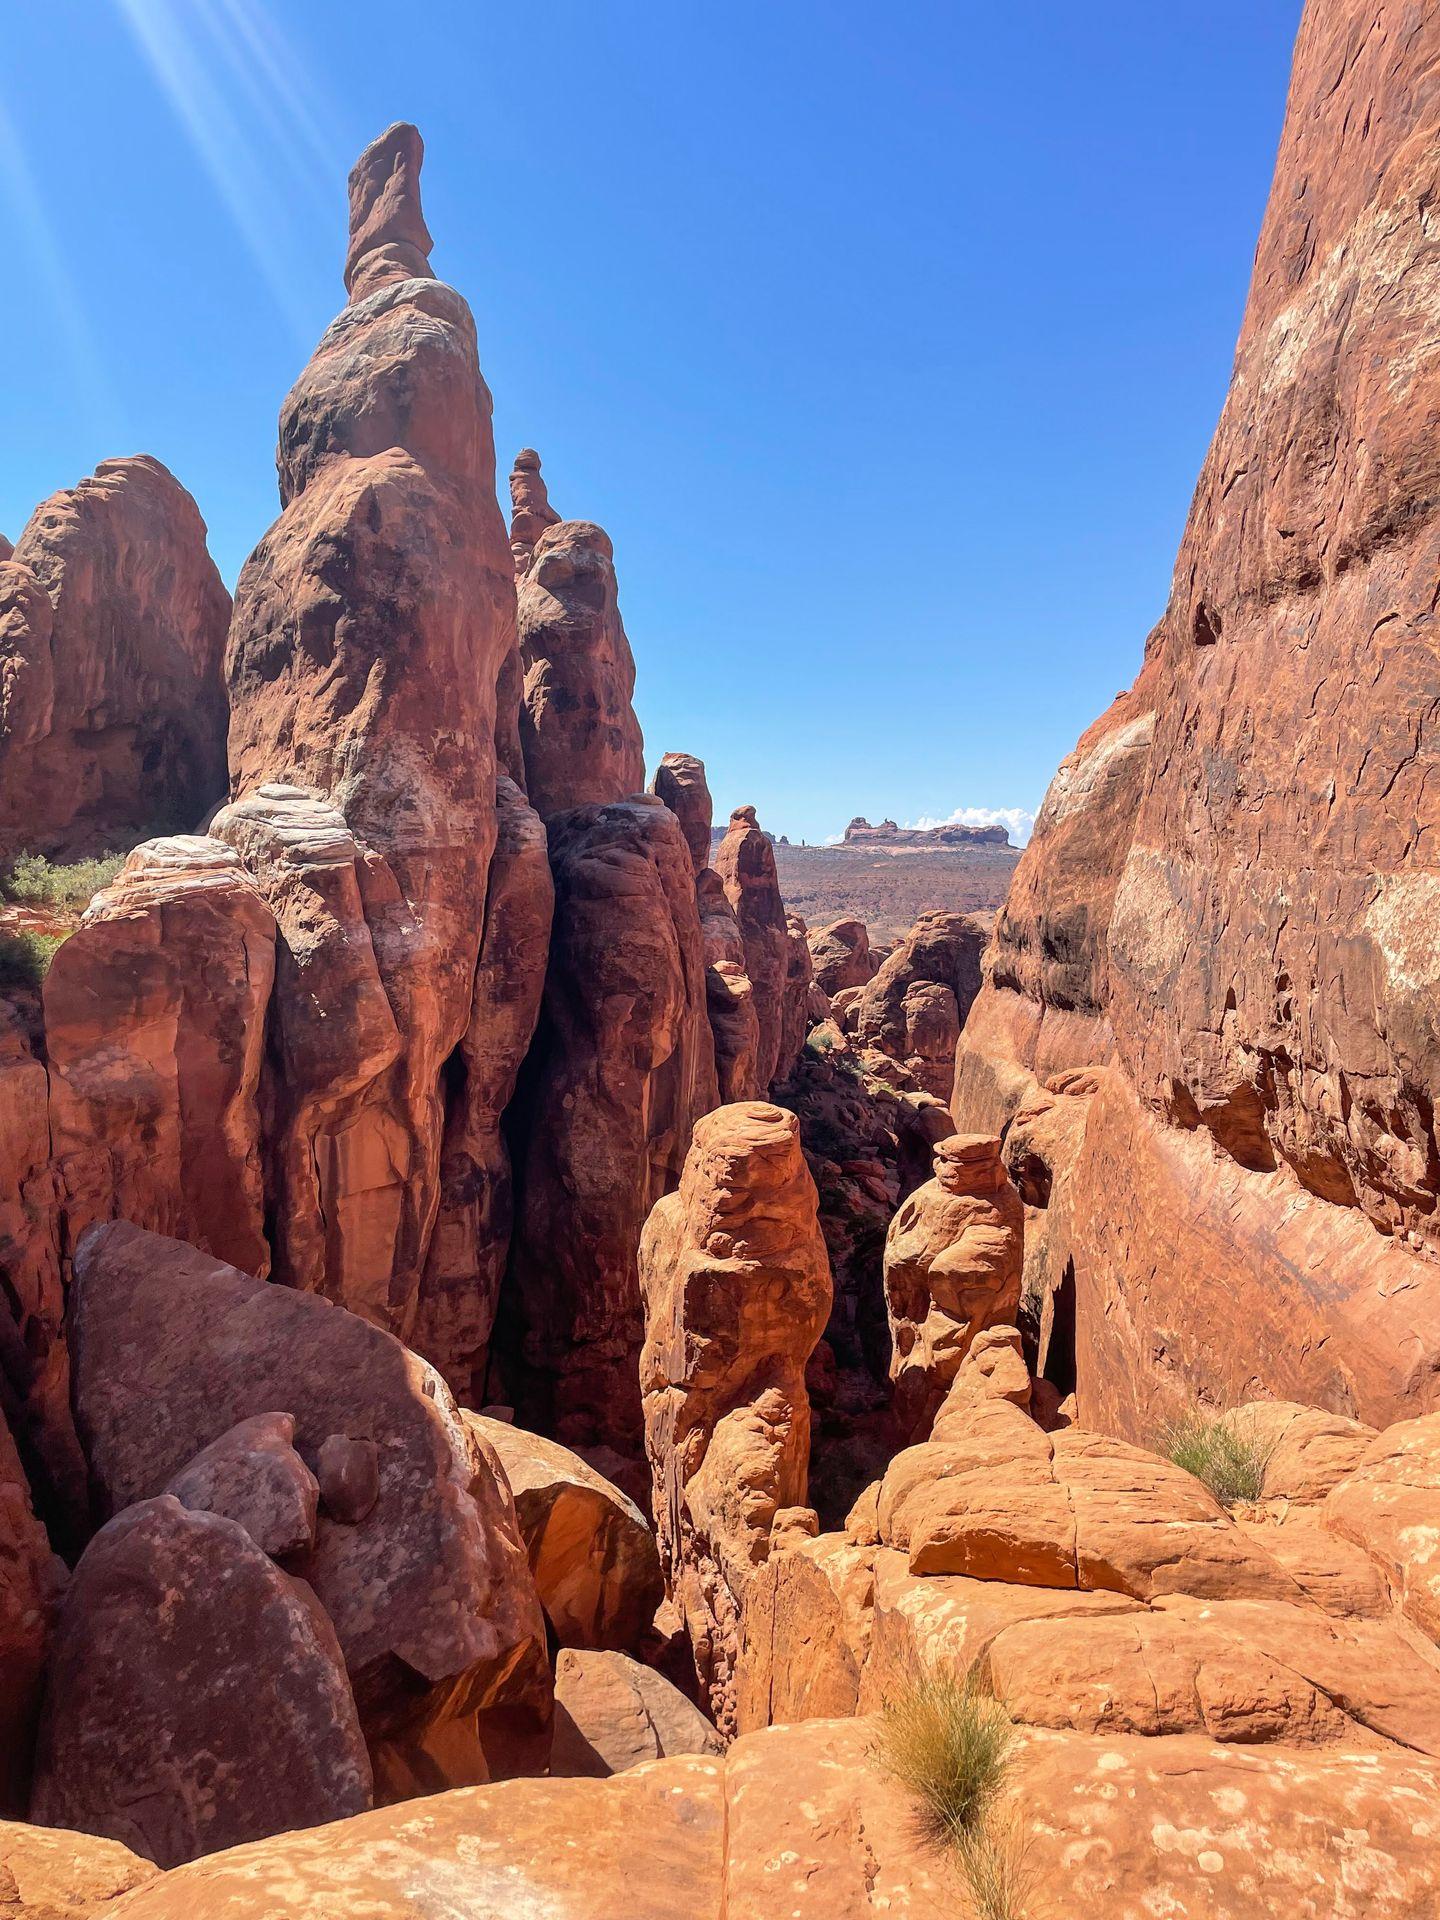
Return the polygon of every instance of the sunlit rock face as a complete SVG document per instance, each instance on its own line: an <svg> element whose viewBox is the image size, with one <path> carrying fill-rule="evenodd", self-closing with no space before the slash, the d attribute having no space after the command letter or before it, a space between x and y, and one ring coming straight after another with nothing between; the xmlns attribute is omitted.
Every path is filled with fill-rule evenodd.
<svg viewBox="0 0 1440 1920"><path fill-rule="evenodd" d="M1433 1128L1440 1069L1440 972L1434 957L1437 804L1424 718L1436 695L1433 587L1440 544L1440 450L1431 426L1440 397L1440 289L1429 226L1440 108L1428 80L1434 36L1425 23L1313 0L1297 43L1289 108L1227 401L1192 504L1168 603L1136 683L1057 775L990 951L990 980L961 1041L955 1096L957 1125L995 1128L1038 1079L1115 1058L1121 1070L1094 1101L1069 1193L1081 1413L1135 1435L1197 1388L1229 1400L1256 1388L1382 1421L1440 1398L1440 1159Z"/></svg>
<svg viewBox="0 0 1440 1920"><path fill-rule="evenodd" d="M365 151L352 174L347 309L333 322L282 408L278 462L283 513L242 570L227 653L232 807L215 829L240 848L279 924L286 949L276 979L273 1161L278 1192L276 1277L325 1292L399 1332L416 1324L438 1206L447 1115L443 1070L470 1023L496 829L496 680L514 641L513 566L496 495L490 397L479 370L473 320L462 297L432 276L418 192L422 145L414 128L397 124Z"/></svg>
<svg viewBox="0 0 1440 1920"><path fill-rule="evenodd" d="M704 1694L722 1732L735 1730L735 1673L745 1596L756 1571L792 1532L804 1532L810 1429L804 1369L823 1332L832 1296L829 1266L796 1117L766 1101L723 1106L698 1125L679 1189L659 1202L647 1222L639 1256L646 1322L641 1378L658 1538L667 1583L685 1621Z"/></svg>
<svg viewBox="0 0 1440 1920"><path fill-rule="evenodd" d="M221 666L231 602L206 547L206 528L193 499L158 460L143 455L103 461L94 474L38 506L13 549L0 554L0 859L24 850L63 859L127 845L152 833L192 830L225 791L226 700Z"/></svg>

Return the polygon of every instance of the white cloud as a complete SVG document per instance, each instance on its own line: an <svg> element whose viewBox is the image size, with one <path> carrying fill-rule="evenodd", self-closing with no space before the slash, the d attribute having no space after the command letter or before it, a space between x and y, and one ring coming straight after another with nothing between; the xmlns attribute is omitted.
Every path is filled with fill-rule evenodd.
<svg viewBox="0 0 1440 1920"><path fill-rule="evenodd" d="M969 826L1004 825L1015 845L1025 845L1031 834L1037 816L1032 811L1016 807L996 808L970 806L956 808L950 815L942 817L924 816L905 825L913 829L926 830L945 825L955 824Z"/></svg>

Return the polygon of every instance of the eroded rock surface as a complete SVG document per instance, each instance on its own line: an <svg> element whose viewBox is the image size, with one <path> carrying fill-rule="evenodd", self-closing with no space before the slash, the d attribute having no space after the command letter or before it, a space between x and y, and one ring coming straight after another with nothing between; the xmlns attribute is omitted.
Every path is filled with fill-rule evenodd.
<svg viewBox="0 0 1440 1920"><path fill-rule="evenodd" d="M753 806L733 810L727 831L715 853L714 866L738 923L746 972L751 982L758 1028L757 1091L762 1097L780 1076L785 1042L785 1003L791 939L770 840L757 823Z"/></svg>
<svg viewBox="0 0 1440 1920"><path fill-rule="evenodd" d="M41 503L0 566L0 855L7 859L22 849L64 859L121 846L154 833L191 830L225 792L226 697L221 668L231 603L206 546L206 529L193 499L158 460L141 455L102 462L93 476Z"/></svg>
<svg viewBox="0 0 1440 1920"><path fill-rule="evenodd" d="M170 1495L134 1503L99 1531L80 1560L59 1618L50 1658L30 1813L41 1826L70 1826L116 1840L163 1867L273 1832L279 1818L289 1827L310 1827L366 1810L372 1801L371 1768L341 1650L329 1617L305 1583L282 1572L242 1526L213 1512L189 1511Z"/></svg>
<svg viewBox="0 0 1440 1920"><path fill-rule="evenodd" d="M549 821L556 912L539 1030L522 1078L515 1111L517 1202L515 1242L506 1286L503 1369L524 1424L573 1444L607 1444L637 1454L642 1430L637 1369L643 1322L636 1260L642 1226L654 1202L678 1183L696 1119L716 1104L713 1051L707 1015L700 931L690 856L676 817L651 796L640 796L611 806L576 808Z"/></svg>
<svg viewBox="0 0 1440 1920"><path fill-rule="evenodd" d="M1013 1322L1019 1305L1023 1252L1023 1208L1001 1160L999 1139L954 1134L936 1144L933 1179L916 1189L896 1212L886 1237L884 1282L892 1342L893 1407L899 1431L912 1438L924 1437L978 1333L988 1326Z"/></svg>
<svg viewBox="0 0 1440 1920"><path fill-rule="evenodd" d="M647 1330L640 1372L658 1537L666 1578L687 1626L700 1679L722 1733L734 1727L733 1672L745 1591L792 1509L805 1508L810 1426L804 1368L822 1333L832 1300L828 1263L795 1117L767 1102L723 1106L699 1123L678 1191L659 1201L646 1224L639 1260Z"/></svg>
<svg viewBox="0 0 1440 1920"><path fill-rule="evenodd" d="M321 1495L313 1547L288 1557L287 1569L309 1584L333 1624L356 1697L382 1798L529 1768L547 1749L551 1686L541 1614L501 1468L482 1443L466 1429L435 1371L378 1328L309 1294L261 1282L190 1248L122 1224L94 1228L77 1251L73 1314L74 1390L78 1424L103 1517L159 1495L199 1453L244 1421L279 1408L294 1418L294 1449L318 1481ZM335 1437L376 1446L374 1503L351 1502L356 1473L336 1456Z"/></svg>

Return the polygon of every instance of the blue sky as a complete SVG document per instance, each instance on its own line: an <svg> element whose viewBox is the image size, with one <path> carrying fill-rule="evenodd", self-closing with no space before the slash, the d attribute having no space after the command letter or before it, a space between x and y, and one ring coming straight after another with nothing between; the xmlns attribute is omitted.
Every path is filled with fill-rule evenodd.
<svg viewBox="0 0 1440 1920"><path fill-rule="evenodd" d="M413 118L426 136L425 202L440 271L474 306L503 472L518 445L537 445L559 510L602 522L613 535L648 749L700 752L720 808L751 801L774 830L818 840L858 813L910 822L967 807L1033 809L1074 738L1136 670L1145 633L1162 608L1189 496L1223 396L1282 114L1299 0L1014 0L876 5L845 0L549 0L543 8L443 0L49 0L8 10L0 102L0 195L11 271L0 318L6 432L0 525L13 538L36 501L116 453L155 452L197 496L227 580L275 514L273 450L278 402L343 295L344 180L354 153L392 118Z"/></svg>

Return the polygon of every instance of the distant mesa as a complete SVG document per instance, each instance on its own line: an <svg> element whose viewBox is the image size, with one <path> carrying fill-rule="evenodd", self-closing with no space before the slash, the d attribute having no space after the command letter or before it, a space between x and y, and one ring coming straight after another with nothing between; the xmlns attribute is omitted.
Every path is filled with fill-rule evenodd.
<svg viewBox="0 0 1440 1920"><path fill-rule="evenodd" d="M999 824L980 827L946 823L928 828L902 828L892 819L886 819L874 827L864 816L857 816L847 825L842 842L847 846L882 846L888 849L901 848L929 849L980 846L1008 847L1010 843L1006 828Z"/></svg>

